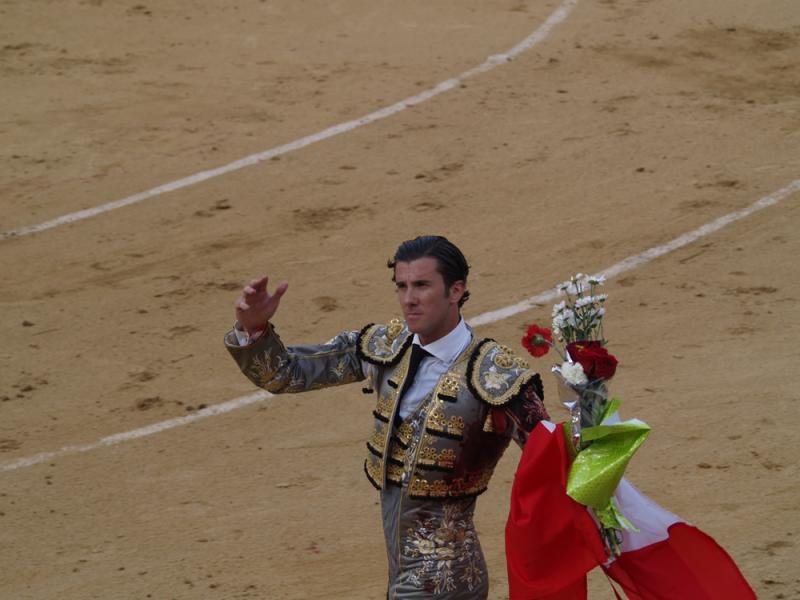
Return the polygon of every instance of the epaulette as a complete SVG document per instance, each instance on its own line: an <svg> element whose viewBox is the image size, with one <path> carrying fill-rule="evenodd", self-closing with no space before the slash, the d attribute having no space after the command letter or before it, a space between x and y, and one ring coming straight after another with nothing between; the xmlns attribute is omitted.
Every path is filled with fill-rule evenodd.
<svg viewBox="0 0 800 600"><path fill-rule="evenodd" d="M541 380L538 374L530 369L526 361L514 355L511 349L488 338L480 342L471 355L467 368L467 384L474 396L492 406L504 406L520 395L527 384L531 384L539 397L543 396Z"/></svg>
<svg viewBox="0 0 800 600"><path fill-rule="evenodd" d="M413 336L404 323L400 319L394 318L387 325L377 324L371 324L364 327L358 335L356 346L358 357L365 361L380 366L391 366L397 363L403 355L404 351L412 342Z"/></svg>

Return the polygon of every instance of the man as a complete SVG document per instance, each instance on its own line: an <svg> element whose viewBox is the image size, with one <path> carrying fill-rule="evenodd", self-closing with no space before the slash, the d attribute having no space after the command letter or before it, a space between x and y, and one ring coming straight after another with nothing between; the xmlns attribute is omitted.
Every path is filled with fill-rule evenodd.
<svg viewBox="0 0 800 600"><path fill-rule="evenodd" d="M478 340L462 318L460 308L470 295L467 289L468 264L460 250L443 236L422 236L402 243L390 264L404 321L394 319L386 325L368 325L359 331L345 331L323 345L284 347L271 321L288 286L284 282L270 295L267 276L251 282L236 303L237 326L225 336L225 344L245 375L257 385L275 393L296 392L366 380L365 393L377 392L374 430L367 443L366 476L380 494L389 569L388 600L481 600L489 594L486 566L473 523L475 497L485 491L494 468L511 439L522 445L537 422L546 418L539 376L507 348L489 339Z"/></svg>

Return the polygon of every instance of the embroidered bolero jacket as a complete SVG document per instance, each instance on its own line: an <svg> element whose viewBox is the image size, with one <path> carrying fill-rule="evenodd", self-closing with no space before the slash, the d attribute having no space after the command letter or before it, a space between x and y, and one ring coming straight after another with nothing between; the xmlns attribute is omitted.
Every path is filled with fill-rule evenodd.
<svg viewBox="0 0 800 600"><path fill-rule="evenodd" d="M364 467L368 479L378 490L387 485L406 485L409 497L442 499L475 496L486 490L494 468L512 438L522 445L537 422L548 417L542 401L542 389L540 377L507 348L490 339L472 340L409 419L401 422L398 416L398 396L407 373L413 335L402 321L394 319L385 325L368 325L360 331L345 331L324 344L286 347L272 326L253 344L240 347L232 330L225 335L226 346L244 374L255 384L273 393L292 393L362 381L365 393L375 393L374 428L367 444L367 456Z"/></svg>

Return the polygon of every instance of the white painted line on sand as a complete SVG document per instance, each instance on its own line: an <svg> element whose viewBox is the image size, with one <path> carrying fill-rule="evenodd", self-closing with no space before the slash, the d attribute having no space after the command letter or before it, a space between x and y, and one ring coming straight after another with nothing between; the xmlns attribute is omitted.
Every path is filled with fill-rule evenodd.
<svg viewBox="0 0 800 600"><path fill-rule="evenodd" d="M491 70L509 61L544 40L556 25L564 21L579 0L563 0L557 9L531 34L508 51L488 57L483 63L452 78L441 82L432 88L356 119L338 124L316 133L296 140L243 158L219 167L203 171L112 202L67 214L39 224L22 227L0 233L0 240L28 235L92 217L196 184L300 149L315 143L389 117L457 87L466 79Z"/></svg>
<svg viewBox="0 0 800 600"><path fill-rule="evenodd" d="M144 437L209 417L223 414L254 403L260 402L274 395L268 392L260 391L255 393L205 408L190 415L171 419L130 431L105 437L91 444L67 446L55 451L42 453L1 463L0 471L10 471L39 464L64 456L88 451ZM627 258L598 273L610 278L638 267L657 258L687 245L732 223L745 218L760 210L776 204L793 194L800 191L800 178L781 189L760 199L749 207L729 213L711 222L668 242ZM505 319L525 311L537 305L551 301L559 295L555 289L538 294L513 305L481 314L469 320L470 325L475 326L485 325Z"/></svg>
<svg viewBox="0 0 800 600"><path fill-rule="evenodd" d="M173 428L186 425L195 421L229 412L264 400L274 395L264 391L259 391L252 394L202 409L188 415L167 420L140 428L102 438L96 442L88 444L67 446L55 451L42 453L6 462L0 464L0 471L8 471L31 466L52 460L61 456L85 452L97 449L104 446L109 446L159 433Z"/></svg>
<svg viewBox="0 0 800 600"><path fill-rule="evenodd" d="M630 270L689 244L722 228L729 224L747 217L754 213L777 203L796 192L800 191L800 179L794 181L787 186L759 200L746 208L726 214L713 221L668 242L624 259L600 272L595 274L610 278ZM471 325L478 326L498 321L528 310L537 305L547 303L558 297L558 292L554 289L523 300L513 305L481 314L470 320Z"/></svg>

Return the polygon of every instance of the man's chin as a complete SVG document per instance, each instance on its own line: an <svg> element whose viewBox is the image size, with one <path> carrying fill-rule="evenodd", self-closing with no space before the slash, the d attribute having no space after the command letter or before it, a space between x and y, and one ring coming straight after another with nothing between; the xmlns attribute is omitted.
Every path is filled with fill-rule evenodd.
<svg viewBox="0 0 800 600"><path fill-rule="evenodd" d="M408 330L413 333L419 333L420 324L419 317L411 315L405 317L406 323Z"/></svg>

